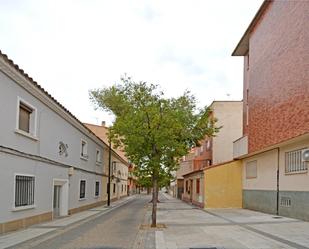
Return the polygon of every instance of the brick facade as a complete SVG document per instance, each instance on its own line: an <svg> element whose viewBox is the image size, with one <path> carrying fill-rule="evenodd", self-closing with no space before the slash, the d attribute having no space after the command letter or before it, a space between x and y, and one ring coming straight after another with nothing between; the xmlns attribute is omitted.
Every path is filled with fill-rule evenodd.
<svg viewBox="0 0 309 249"><path fill-rule="evenodd" d="M309 79L308 74L309 62L309 29L305 27L309 21L308 15L309 9L309 3L306 1L273 1L267 7L263 14L259 19L251 30L249 36L249 55L245 56L244 75L244 134L249 136L249 153L257 151L269 146L282 142L309 132ZM247 126L247 106L248 105L249 121Z"/></svg>

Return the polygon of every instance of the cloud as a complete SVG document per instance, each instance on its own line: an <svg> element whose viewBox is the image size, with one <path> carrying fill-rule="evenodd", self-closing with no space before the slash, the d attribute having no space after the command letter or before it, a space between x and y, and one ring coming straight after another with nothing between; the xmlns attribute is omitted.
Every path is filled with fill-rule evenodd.
<svg viewBox="0 0 309 249"><path fill-rule="evenodd" d="M149 81L161 85L167 96L178 96L186 89L190 89L198 97L201 106L208 104L214 99L242 99L242 59L229 56L234 48L263 0L208 1L198 0L193 1L171 0L167 1L159 0L154 1L124 0L109 1L105 0L57 0L53 1L43 0L11 1L5 0L1 2L0 23L1 50L6 53L31 76L82 121L98 123L103 119L112 120L108 114L94 110L88 98L88 90L113 84L118 81L121 75L126 72L137 80ZM226 97L227 92L232 96Z"/></svg>

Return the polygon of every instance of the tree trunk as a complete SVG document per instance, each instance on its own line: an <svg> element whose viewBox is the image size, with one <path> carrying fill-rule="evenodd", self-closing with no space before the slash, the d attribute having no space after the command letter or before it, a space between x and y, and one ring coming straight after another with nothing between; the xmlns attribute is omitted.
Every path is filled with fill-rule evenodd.
<svg viewBox="0 0 309 249"><path fill-rule="evenodd" d="M152 222L151 227L156 227L156 216L157 208L158 192L158 181L156 176L153 176L153 194L152 198L153 202L152 203Z"/></svg>

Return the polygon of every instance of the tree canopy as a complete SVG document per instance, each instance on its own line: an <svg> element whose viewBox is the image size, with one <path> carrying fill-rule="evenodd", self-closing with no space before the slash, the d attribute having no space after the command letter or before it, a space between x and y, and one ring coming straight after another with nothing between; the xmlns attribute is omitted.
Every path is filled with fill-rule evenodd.
<svg viewBox="0 0 309 249"><path fill-rule="evenodd" d="M166 98L158 85L150 84L141 81L137 82L133 81L130 77L123 77L120 84L90 91L90 97L97 108L101 108L115 114L115 120L109 131L109 135L115 146L121 146L125 152L130 161L136 165L137 174L141 177L151 177L153 189L153 208L152 225L156 227L156 201L158 193L158 184L160 180L171 175L171 172L177 169L178 162L181 157L187 154L190 149L194 146L199 146L199 141L207 136L211 137L220 129L215 126L216 119L211 118L211 110L207 107L197 109L195 97L189 91L185 91L180 97L174 98Z"/></svg>

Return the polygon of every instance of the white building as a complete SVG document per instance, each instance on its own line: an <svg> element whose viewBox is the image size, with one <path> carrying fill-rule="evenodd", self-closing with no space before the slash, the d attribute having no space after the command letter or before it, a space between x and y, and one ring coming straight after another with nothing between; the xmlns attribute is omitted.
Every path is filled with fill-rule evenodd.
<svg viewBox="0 0 309 249"><path fill-rule="evenodd" d="M107 187L102 185L103 173L103 150L106 145L92 132L9 59L0 51L0 165L1 169L0 180L1 184L0 193L1 198L0 213L0 233L11 231L60 216L64 216L104 203L102 191Z"/></svg>

